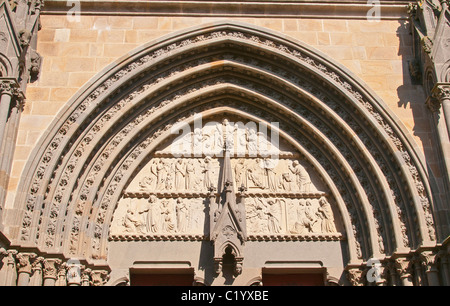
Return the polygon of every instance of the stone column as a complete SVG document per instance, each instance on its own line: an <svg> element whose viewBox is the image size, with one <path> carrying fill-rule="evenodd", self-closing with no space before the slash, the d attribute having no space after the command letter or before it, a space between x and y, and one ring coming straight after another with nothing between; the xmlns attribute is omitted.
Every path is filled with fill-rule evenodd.
<svg viewBox="0 0 450 306"><path fill-rule="evenodd" d="M6 275L4 285L7 286L16 286L17 275L16 262L16 258L15 258L18 253L17 250L8 250L7 253L7 262Z"/></svg>
<svg viewBox="0 0 450 306"><path fill-rule="evenodd" d="M42 274L43 266L42 264L44 259L43 257L39 257L35 259L32 264L32 269L31 277L29 285L32 286L42 286L43 282L43 278Z"/></svg>
<svg viewBox="0 0 450 306"><path fill-rule="evenodd" d="M32 265L31 261L35 258L37 257L37 255L33 253L19 253L16 257L18 261L17 264L18 273L18 277L17 286L28 286L29 284L31 274L32 270Z"/></svg>
<svg viewBox="0 0 450 306"><path fill-rule="evenodd" d="M407 258L399 258L395 259L395 267L400 279L403 286L413 286L411 271L411 263L409 259Z"/></svg>
<svg viewBox="0 0 450 306"><path fill-rule="evenodd" d="M58 259L45 259L43 263L44 265L43 277L44 281L44 286L55 286L58 273L59 266L61 265L62 261Z"/></svg>
<svg viewBox="0 0 450 306"><path fill-rule="evenodd" d="M429 286L440 286L439 279L437 268L435 262L436 256L437 254L431 251L426 251L421 254L422 262L425 268L425 272L427 276Z"/></svg>
<svg viewBox="0 0 450 306"><path fill-rule="evenodd" d="M397 271L395 265L396 264L392 261L389 261L387 265L388 273L389 271L390 281L390 285L392 286L396 286L398 285L397 278Z"/></svg>
<svg viewBox="0 0 450 306"><path fill-rule="evenodd" d="M0 148L2 144L6 128L6 123L8 120L11 104L12 99L18 87L17 83L11 79L0 79L0 90Z"/></svg>
<svg viewBox="0 0 450 306"><path fill-rule="evenodd" d="M388 270L389 269L385 266L387 265L380 265L378 268L379 277L378 278L376 281L376 286L386 286L387 282L387 278L386 277L388 273L387 274Z"/></svg>

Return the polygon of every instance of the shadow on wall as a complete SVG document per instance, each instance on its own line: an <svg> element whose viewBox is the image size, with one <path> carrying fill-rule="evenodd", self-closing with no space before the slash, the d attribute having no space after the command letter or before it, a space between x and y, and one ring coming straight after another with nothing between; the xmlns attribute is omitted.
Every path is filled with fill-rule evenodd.
<svg viewBox="0 0 450 306"><path fill-rule="evenodd" d="M440 176L435 154L434 153L435 143L431 131L431 114L426 105L426 94L420 77L414 77L414 73L420 74L420 68L414 65L415 57L413 53L413 39L409 21L402 20L397 30L397 35L399 38L399 54L402 58L403 68L403 84L397 88L397 94L399 99L397 107L405 109L409 108L412 111L413 129L414 136L418 137L422 143L425 157L427 162L428 170L433 172L435 176Z"/></svg>

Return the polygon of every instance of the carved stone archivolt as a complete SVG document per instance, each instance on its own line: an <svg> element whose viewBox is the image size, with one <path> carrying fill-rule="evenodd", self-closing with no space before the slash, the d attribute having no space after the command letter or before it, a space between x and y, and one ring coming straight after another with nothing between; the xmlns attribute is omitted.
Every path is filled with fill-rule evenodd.
<svg viewBox="0 0 450 306"><path fill-rule="evenodd" d="M55 122L28 164L17 194L15 209L22 214L20 226L13 224L16 243L35 244L47 250L62 248L69 253L100 261L106 259L108 238L165 239L204 239L209 227L206 202L210 187L218 187L221 159L207 156L175 156L167 142L176 143L171 129L186 122L192 127L187 148L195 148L199 136L213 151L223 147L226 141L237 146L243 141L242 156L231 157L236 195L241 187L247 188L246 211L260 217L245 218L255 237L294 240L298 237L323 237L318 239L339 239L341 233L348 240L350 261L418 246L424 241L436 241L435 225L432 215L429 185L425 179L425 168L408 137L380 102L342 69L298 43L240 25L219 24L143 48L122 65L103 72L104 78L69 102L61 121ZM217 117L214 121L221 123L223 119L246 118L248 122L279 122L281 134L290 147L280 148L278 163L252 148L260 146L260 130L242 129L239 136L227 138L227 131L213 125L200 133L193 123L197 114ZM183 223L180 216L186 216L187 222Z"/></svg>

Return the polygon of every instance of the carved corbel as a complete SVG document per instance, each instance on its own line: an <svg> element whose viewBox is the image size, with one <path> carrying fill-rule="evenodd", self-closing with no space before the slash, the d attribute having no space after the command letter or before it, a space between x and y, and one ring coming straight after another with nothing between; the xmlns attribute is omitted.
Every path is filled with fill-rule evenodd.
<svg viewBox="0 0 450 306"><path fill-rule="evenodd" d="M235 259L234 271L234 276L236 277L242 274L243 266L243 259L242 257L238 257L236 258Z"/></svg>
<svg viewBox="0 0 450 306"><path fill-rule="evenodd" d="M29 46L32 36L31 32L26 29L23 29L19 31L19 38L20 44L23 50Z"/></svg>
<svg viewBox="0 0 450 306"><path fill-rule="evenodd" d="M31 55L30 78L31 82L33 82L37 80L39 76L40 72L42 59L39 53L34 50L32 50Z"/></svg>
<svg viewBox="0 0 450 306"><path fill-rule="evenodd" d="M214 258L214 266L215 272L216 274L220 274L222 272L223 268L223 258L219 257L221 258Z"/></svg>

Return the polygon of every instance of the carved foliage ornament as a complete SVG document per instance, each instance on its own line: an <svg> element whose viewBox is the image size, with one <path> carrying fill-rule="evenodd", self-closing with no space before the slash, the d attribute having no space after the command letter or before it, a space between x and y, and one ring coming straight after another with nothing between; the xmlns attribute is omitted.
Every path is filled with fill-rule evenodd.
<svg viewBox="0 0 450 306"><path fill-rule="evenodd" d="M127 67L118 72L95 91L86 99L77 108L62 127L43 156L39 170L36 174L36 177L41 177L40 173L46 171L50 163L56 157L52 154L63 142L63 138L80 118L90 106L94 104L97 98L110 87L125 76L141 66L146 65L153 59L173 50L207 40L230 36L238 39L247 40L260 43L268 48L276 48L279 52L283 52L295 57L308 65L318 69L335 80L343 88L366 108L377 120L381 127L385 128L391 138L406 158L406 162L411 168L415 168L409 155L403 144L398 138L383 118L363 97L352 85L342 80L340 76L322 64L311 58L304 55L298 51L277 42L262 39L256 36L237 31L220 31L191 38L182 42L173 44L165 48L155 51L150 54L143 57ZM40 181L32 182L31 192L27 200L25 216L22 226L21 234L22 240L29 240L29 230L31 215L35 208L36 195L40 190ZM430 206L426 195L423 195L423 203L424 211L427 215L430 211ZM423 184L420 180L420 177L413 177L419 189L423 189ZM103 224L105 219L101 218L96 220ZM95 237L100 238L102 234L98 233ZM432 229L430 229L430 235L433 236Z"/></svg>

